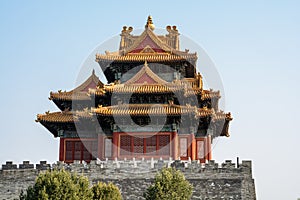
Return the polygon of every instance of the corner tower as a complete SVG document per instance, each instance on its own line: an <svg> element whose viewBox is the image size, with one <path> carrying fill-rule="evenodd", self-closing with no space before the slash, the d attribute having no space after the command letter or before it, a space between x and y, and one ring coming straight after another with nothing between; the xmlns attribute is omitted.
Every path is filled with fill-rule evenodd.
<svg viewBox="0 0 300 200"><path fill-rule="evenodd" d="M179 50L179 33L176 26L166 26L167 35L155 35L153 22L151 16L149 16L143 32L139 35L132 35L133 28L124 26L121 35L119 50L112 52L107 51L103 54L96 54L96 59L108 80L108 84L103 84L94 74L84 83L76 89L69 92L50 93L50 98L62 111L38 115L37 120L50 131L56 137L60 137L60 161L71 162L75 160L84 160L88 162L93 159L136 158L164 158L200 160L202 163L212 159L211 144L214 138L220 136L228 136L229 123L232 119L231 114L219 110L218 103L220 96L220 91L207 90L203 88L201 73L196 71L197 53L191 53L187 50L183 51ZM84 130L84 137L79 137L77 123L89 125L79 128Z"/></svg>

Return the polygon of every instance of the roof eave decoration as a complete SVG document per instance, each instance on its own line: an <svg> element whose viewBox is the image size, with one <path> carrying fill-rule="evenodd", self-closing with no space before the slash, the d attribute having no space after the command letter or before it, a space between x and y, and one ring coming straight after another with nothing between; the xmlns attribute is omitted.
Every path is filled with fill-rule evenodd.
<svg viewBox="0 0 300 200"><path fill-rule="evenodd" d="M197 55L196 53L186 54L176 54L160 53L154 52L156 53L127 53L129 54L123 56L119 55L112 55L108 54L106 55L100 54L96 54L96 62L143 62L146 60L149 62L160 62L167 61L171 62L182 61L186 61L191 62L197 60Z"/></svg>
<svg viewBox="0 0 300 200"><path fill-rule="evenodd" d="M48 123L72 123L79 122L80 119L90 119L91 117L91 115L90 110L86 109L83 111L70 111L67 109L64 111L58 112L54 112L50 113L49 111L45 112L45 114L39 114L37 115L37 119L34 121L38 122L43 123L41 122Z"/></svg>
<svg viewBox="0 0 300 200"><path fill-rule="evenodd" d="M183 106L172 104L162 104L158 105L144 104L122 104L120 105L104 107L100 107L92 109L92 112L96 114L97 115L108 116L115 115L119 116L130 115L140 116L157 115L163 115L168 114L166 115L172 116L193 113L195 112L196 108L191 106Z"/></svg>

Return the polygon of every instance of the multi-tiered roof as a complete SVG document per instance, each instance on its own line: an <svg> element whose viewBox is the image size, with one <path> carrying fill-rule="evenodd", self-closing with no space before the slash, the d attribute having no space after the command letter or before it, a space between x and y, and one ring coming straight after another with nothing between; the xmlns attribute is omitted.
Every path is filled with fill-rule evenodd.
<svg viewBox="0 0 300 200"><path fill-rule="evenodd" d="M222 136L229 136L228 128L229 123L232 119L230 113L225 113L218 108L218 102L220 95L220 91L206 90L203 88L202 77L196 70L197 54L188 52L188 50L180 51L179 46L179 34L176 26L167 26L167 35L156 35L154 31L154 26L150 16L142 34L137 36L131 34L133 28L124 26L121 35L120 49L115 52L105 52L105 54L96 54L96 59L103 71L108 81L108 84L103 84L94 73L82 84L73 90L69 91L65 91L51 92L49 99L53 101L61 111L57 112L41 114L37 115L37 121L43 125L56 137L58 136L63 137L65 132L76 132L76 128L75 124L82 121L90 121L89 126L85 128L96 132L90 135L98 134L96 128L92 128L93 123L95 127L100 124L103 130L102 134L112 135L114 131L116 123L114 117L121 118L124 116L129 116L141 126L148 125L150 116L167 116L166 127L169 125L175 125L179 134L181 129L185 131L187 127L181 127L182 120L190 121L189 126L197 125L193 131L195 137L202 136L209 134L213 137ZM124 118L122 126L126 126L127 121Z"/></svg>

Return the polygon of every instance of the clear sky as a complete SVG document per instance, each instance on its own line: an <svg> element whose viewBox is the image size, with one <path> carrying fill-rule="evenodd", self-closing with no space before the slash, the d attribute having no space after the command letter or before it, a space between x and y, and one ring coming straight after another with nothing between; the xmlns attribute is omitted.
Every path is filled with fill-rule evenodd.
<svg viewBox="0 0 300 200"><path fill-rule="evenodd" d="M34 121L38 113L58 110L54 103L48 100L50 91L73 89L76 77L84 60L98 44L119 33L124 25L142 28L148 15L152 14L154 24L158 27L175 24L181 33L191 38L205 49L209 56L213 59L222 78L226 96L226 111L231 111L234 118L230 128L231 137L219 139L213 150L213 158L219 162L229 159L235 160L237 156L242 160L249 159L253 160L253 171L258 199L272 200L295 199L300 197L300 137L299 130L300 120L299 109L300 59L300 1L151 1L101 1L53 1L45 3L41 1L0 1L0 59L1 123L0 162L4 163L7 159L19 163L27 159L36 164L40 160L46 160L52 163L58 160L58 141L42 126Z"/></svg>

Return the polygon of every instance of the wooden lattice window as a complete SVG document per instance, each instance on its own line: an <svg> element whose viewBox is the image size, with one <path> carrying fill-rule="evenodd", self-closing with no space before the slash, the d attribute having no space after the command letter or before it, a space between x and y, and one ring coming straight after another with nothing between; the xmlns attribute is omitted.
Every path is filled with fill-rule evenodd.
<svg viewBox="0 0 300 200"><path fill-rule="evenodd" d="M81 160L82 145L81 141L78 141L74 142L74 158L72 159L77 160Z"/></svg>
<svg viewBox="0 0 300 200"><path fill-rule="evenodd" d="M157 142L156 136L152 136L148 138L145 138L146 142L146 153L150 155L154 155L156 154Z"/></svg>
<svg viewBox="0 0 300 200"><path fill-rule="evenodd" d="M160 135L159 137L158 135L159 141L159 145L158 147L160 156L161 155L169 155L170 153L170 136L168 135Z"/></svg>
<svg viewBox="0 0 300 200"><path fill-rule="evenodd" d="M66 144L66 158L64 159L69 160L73 160L73 149L74 143L71 141L67 141Z"/></svg>
<svg viewBox="0 0 300 200"><path fill-rule="evenodd" d="M120 139L120 155L129 155L131 151L131 136L123 135L125 136L121 136Z"/></svg>
<svg viewBox="0 0 300 200"><path fill-rule="evenodd" d="M121 135L120 138L120 155L124 156L127 155L137 154L156 155L170 155L170 135L157 135L146 138L142 138L141 136L135 136Z"/></svg>
<svg viewBox="0 0 300 200"><path fill-rule="evenodd" d="M83 145L82 149L83 147L83 156L82 160L91 160L91 154L88 149L90 148L89 145L90 147L90 143L87 143L89 144Z"/></svg>
<svg viewBox="0 0 300 200"><path fill-rule="evenodd" d="M65 161L70 162L77 160L81 161L84 160L88 162L93 159L97 156L98 146L98 145L97 141L89 140L91 141L86 141L70 140L71 141L66 141L65 146Z"/></svg>
<svg viewBox="0 0 300 200"><path fill-rule="evenodd" d="M144 139L142 138L137 137L133 137L133 150L134 154L143 154L144 150Z"/></svg>

